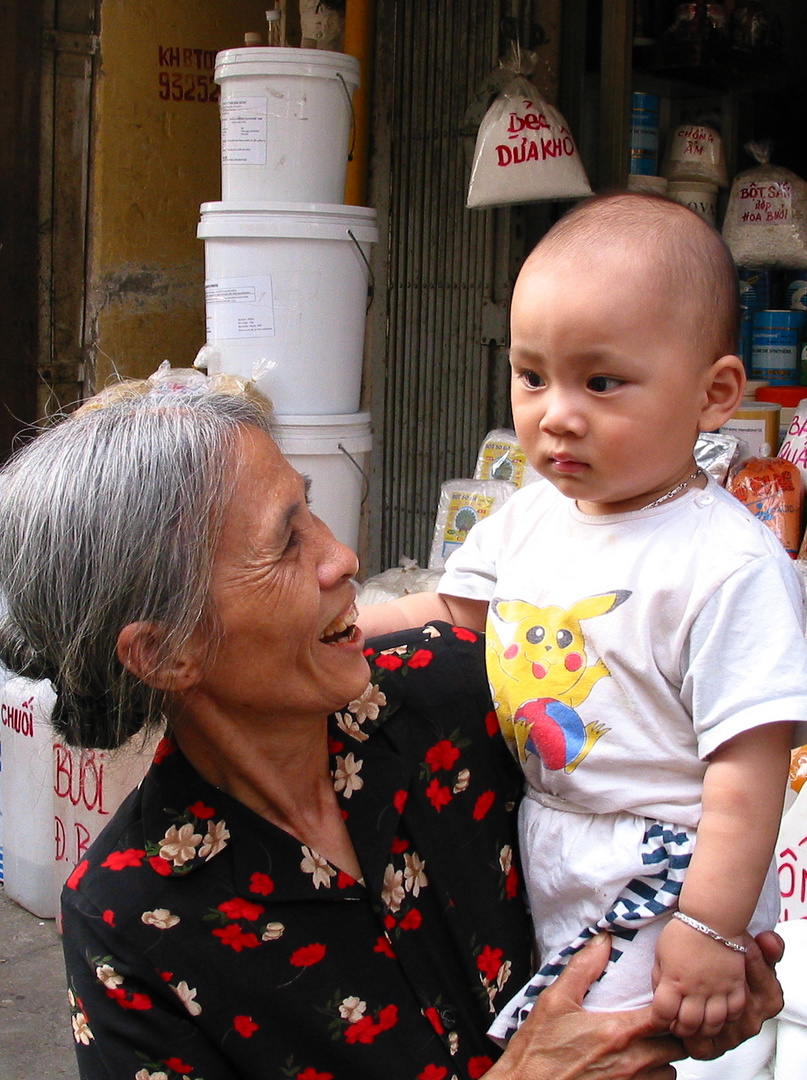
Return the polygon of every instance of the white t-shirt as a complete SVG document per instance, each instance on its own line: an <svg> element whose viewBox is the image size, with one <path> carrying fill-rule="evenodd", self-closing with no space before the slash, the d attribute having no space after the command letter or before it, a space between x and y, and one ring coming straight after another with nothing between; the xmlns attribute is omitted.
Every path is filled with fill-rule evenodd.
<svg viewBox="0 0 807 1080"><path fill-rule="evenodd" d="M499 511L473 528L463 546L449 558L438 592L488 601L488 673L503 730L516 738L528 782L534 789L593 813L626 812L695 827L700 819L702 781L708 756L725 741L752 727L783 721L807 722L807 660L801 583L789 558L772 532L713 480L706 486L655 508L608 516L587 516L548 482L523 487Z"/></svg>

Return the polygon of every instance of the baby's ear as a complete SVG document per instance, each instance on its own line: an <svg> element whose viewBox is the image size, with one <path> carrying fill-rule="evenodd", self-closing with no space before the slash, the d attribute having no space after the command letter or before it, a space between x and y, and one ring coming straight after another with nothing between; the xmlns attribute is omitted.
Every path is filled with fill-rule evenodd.
<svg viewBox="0 0 807 1080"><path fill-rule="evenodd" d="M129 624L120 631L117 642L117 655L121 664L141 681L154 689L177 692L190 689L197 681L201 670L197 653L189 644L177 655L166 659L163 652L164 628L158 621L138 621Z"/></svg>
<svg viewBox="0 0 807 1080"><path fill-rule="evenodd" d="M715 431L732 416L742 401L746 379L743 362L736 355L726 355L717 360L711 365L706 374L703 404L698 429L703 432Z"/></svg>

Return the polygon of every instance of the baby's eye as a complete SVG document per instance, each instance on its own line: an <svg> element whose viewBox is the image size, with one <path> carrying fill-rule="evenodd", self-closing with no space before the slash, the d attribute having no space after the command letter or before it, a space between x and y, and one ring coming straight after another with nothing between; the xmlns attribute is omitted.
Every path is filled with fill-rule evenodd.
<svg viewBox="0 0 807 1080"><path fill-rule="evenodd" d="M518 377L524 382L526 386L532 389L542 388L545 385L542 377L533 371L527 370L520 372Z"/></svg>
<svg viewBox="0 0 807 1080"><path fill-rule="evenodd" d="M623 384L622 380L613 377L603 376L594 376L587 381L587 388L597 393L603 393L614 389Z"/></svg>

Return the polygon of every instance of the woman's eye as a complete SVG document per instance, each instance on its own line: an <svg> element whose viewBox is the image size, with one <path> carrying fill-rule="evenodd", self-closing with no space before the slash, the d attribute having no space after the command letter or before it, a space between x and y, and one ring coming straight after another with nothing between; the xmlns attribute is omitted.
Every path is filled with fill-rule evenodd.
<svg viewBox="0 0 807 1080"><path fill-rule="evenodd" d="M589 389L597 393L603 393L614 389L622 384L622 381L616 378L604 376L596 376L589 379L587 385Z"/></svg>

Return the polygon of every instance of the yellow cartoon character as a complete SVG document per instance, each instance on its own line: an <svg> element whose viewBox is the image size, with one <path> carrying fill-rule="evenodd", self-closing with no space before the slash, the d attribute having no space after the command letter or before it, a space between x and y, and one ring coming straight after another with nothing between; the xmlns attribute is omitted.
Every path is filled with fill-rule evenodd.
<svg viewBox="0 0 807 1080"><path fill-rule="evenodd" d="M541 609L522 601L493 601L491 612L501 622L517 624L512 643L505 646L497 635L494 620L489 620L487 636L488 669L503 734L524 762L528 752L538 754L546 768L572 772L588 753L594 744L608 729L597 721L584 725L575 708L587 698L594 685L610 673L601 659L588 665L584 634L579 621L611 612L631 595L627 590L616 591L583 599L567 610L552 606Z"/></svg>

